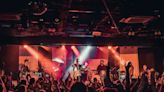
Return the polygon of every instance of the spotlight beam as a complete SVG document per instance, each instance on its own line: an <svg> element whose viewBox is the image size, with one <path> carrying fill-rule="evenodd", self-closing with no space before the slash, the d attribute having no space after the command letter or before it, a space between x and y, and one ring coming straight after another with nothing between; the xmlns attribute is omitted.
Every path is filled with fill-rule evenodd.
<svg viewBox="0 0 164 92"><path fill-rule="evenodd" d="M83 51L80 56L79 59L79 63L81 64L85 63L84 62L88 57L90 50L91 52L92 47L91 46L87 46Z"/></svg>
<svg viewBox="0 0 164 92"><path fill-rule="evenodd" d="M89 53L92 49L92 47L91 46L87 46L87 47L83 49L81 54L78 59L79 59L79 64L83 64L84 62L88 57ZM65 80L69 74L73 69L72 66L69 66L67 70L65 72L65 76L64 74L63 80ZM76 61L75 59L73 63ZM71 48L73 48L72 46Z"/></svg>
<svg viewBox="0 0 164 92"><path fill-rule="evenodd" d="M54 68L59 68L57 66L52 63L50 59L47 58L40 53L38 51L27 45L26 46L25 48L33 57L34 55L34 59L35 57L38 61L38 63L39 61L44 68L44 72L45 71L50 74L53 74L54 73L54 69L52 68L56 67Z"/></svg>
<svg viewBox="0 0 164 92"><path fill-rule="evenodd" d="M115 57L119 62L122 66L123 65L125 64L125 60L119 56L119 53L114 50L111 46L108 46L108 49L113 53Z"/></svg>
<svg viewBox="0 0 164 92"><path fill-rule="evenodd" d="M80 52L78 50L75 46L71 46L71 48L76 56L77 57L81 56L80 55Z"/></svg>

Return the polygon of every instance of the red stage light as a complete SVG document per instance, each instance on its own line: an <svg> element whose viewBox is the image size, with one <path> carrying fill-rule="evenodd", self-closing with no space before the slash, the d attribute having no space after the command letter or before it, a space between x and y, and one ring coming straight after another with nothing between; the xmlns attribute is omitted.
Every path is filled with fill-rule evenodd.
<svg viewBox="0 0 164 92"><path fill-rule="evenodd" d="M77 57L79 57L80 56L80 52L78 50L75 46L71 46L71 48Z"/></svg>
<svg viewBox="0 0 164 92"><path fill-rule="evenodd" d="M113 46L108 46L108 49L111 49L112 47Z"/></svg>
<svg viewBox="0 0 164 92"><path fill-rule="evenodd" d="M46 72L50 74L54 73L53 67L58 68L54 70L56 71L55 72L59 70L57 65L55 64L50 60L46 57L44 56L35 49L30 46L26 46L25 44L25 49L33 56L37 59L38 59L38 60L41 64L41 65L45 67L44 70Z"/></svg>
<svg viewBox="0 0 164 92"><path fill-rule="evenodd" d="M65 46L63 44L61 48L64 49L65 49Z"/></svg>
<svg viewBox="0 0 164 92"><path fill-rule="evenodd" d="M24 49L25 48L29 47L27 45L23 45Z"/></svg>
<svg viewBox="0 0 164 92"><path fill-rule="evenodd" d="M48 47L46 46L39 46L41 47L45 50L48 51L52 50Z"/></svg>
<svg viewBox="0 0 164 92"><path fill-rule="evenodd" d="M76 46L71 46L71 49L74 49L75 47Z"/></svg>

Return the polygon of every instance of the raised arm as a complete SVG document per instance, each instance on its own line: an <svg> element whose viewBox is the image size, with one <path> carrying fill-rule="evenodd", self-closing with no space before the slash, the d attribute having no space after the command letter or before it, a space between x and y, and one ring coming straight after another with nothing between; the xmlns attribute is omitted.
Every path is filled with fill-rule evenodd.
<svg viewBox="0 0 164 92"><path fill-rule="evenodd" d="M0 75L0 80L3 88L3 92L7 92L6 86L5 85Z"/></svg>

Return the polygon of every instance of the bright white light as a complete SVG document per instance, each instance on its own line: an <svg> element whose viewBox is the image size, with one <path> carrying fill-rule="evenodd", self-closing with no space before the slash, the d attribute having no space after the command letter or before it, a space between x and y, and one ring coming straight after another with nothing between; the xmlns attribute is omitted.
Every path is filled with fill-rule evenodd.
<svg viewBox="0 0 164 92"><path fill-rule="evenodd" d="M84 62L88 57L90 50L91 52L92 47L91 46L87 46L86 49L85 47L83 51L82 49L82 52L79 58L79 63L81 64L85 63Z"/></svg>
<svg viewBox="0 0 164 92"><path fill-rule="evenodd" d="M80 55L78 59L79 59L79 64L83 64L84 62L88 57L89 53L92 49L92 47L91 46L87 46L87 47L83 49L81 54ZM65 80L67 77L70 72L71 74L72 68L73 70L72 66L68 66L70 67L65 71L65 74L63 78ZM75 59L73 63L76 61ZM72 48L72 47L71 46L71 48Z"/></svg>
<svg viewBox="0 0 164 92"><path fill-rule="evenodd" d="M52 61L60 63L64 63L64 61L62 59L58 58L53 58Z"/></svg>
<svg viewBox="0 0 164 92"><path fill-rule="evenodd" d="M53 67L52 68L55 72L59 70L59 68Z"/></svg>
<svg viewBox="0 0 164 92"><path fill-rule="evenodd" d="M108 49L111 49L112 47L113 46L108 46Z"/></svg>
<svg viewBox="0 0 164 92"><path fill-rule="evenodd" d="M74 49L75 47L76 46L71 46L71 49Z"/></svg>
<svg viewBox="0 0 164 92"><path fill-rule="evenodd" d="M63 46L60 48L65 49L65 45L61 45Z"/></svg>
<svg viewBox="0 0 164 92"><path fill-rule="evenodd" d="M24 48L27 48L29 46L27 45L23 45Z"/></svg>
<svg viewBox="0 0 164 92"><path fill-rule="evenodd" d="M60 69L58 68L54 69L54 71L56 72Z"/></svg>

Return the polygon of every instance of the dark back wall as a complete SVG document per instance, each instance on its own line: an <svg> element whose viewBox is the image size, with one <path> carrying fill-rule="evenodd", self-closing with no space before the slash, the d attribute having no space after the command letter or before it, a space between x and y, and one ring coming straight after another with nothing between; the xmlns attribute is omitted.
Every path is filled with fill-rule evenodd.
<svg viewBox="0 0 164 92"><path fill-rule="evenodd" d="M15 73L17 73L19 68L19 46L17 45L3 45L2 47L1 45L0 54L0 62L1 68L4 68L5 72L5 73L9 74L10 72Z"/></svg>
<svg viewBox="0 0 164 92"><path fill-rule="evenodd" d="M140 48L138 49L139 61L139 68L141 73L142 69L142 67L145 63L148 67L149 68L155 68L155 70L161 73L162 71L163 73L164 65L164 48L160 47L155 47L153 48Z"/></svg>

